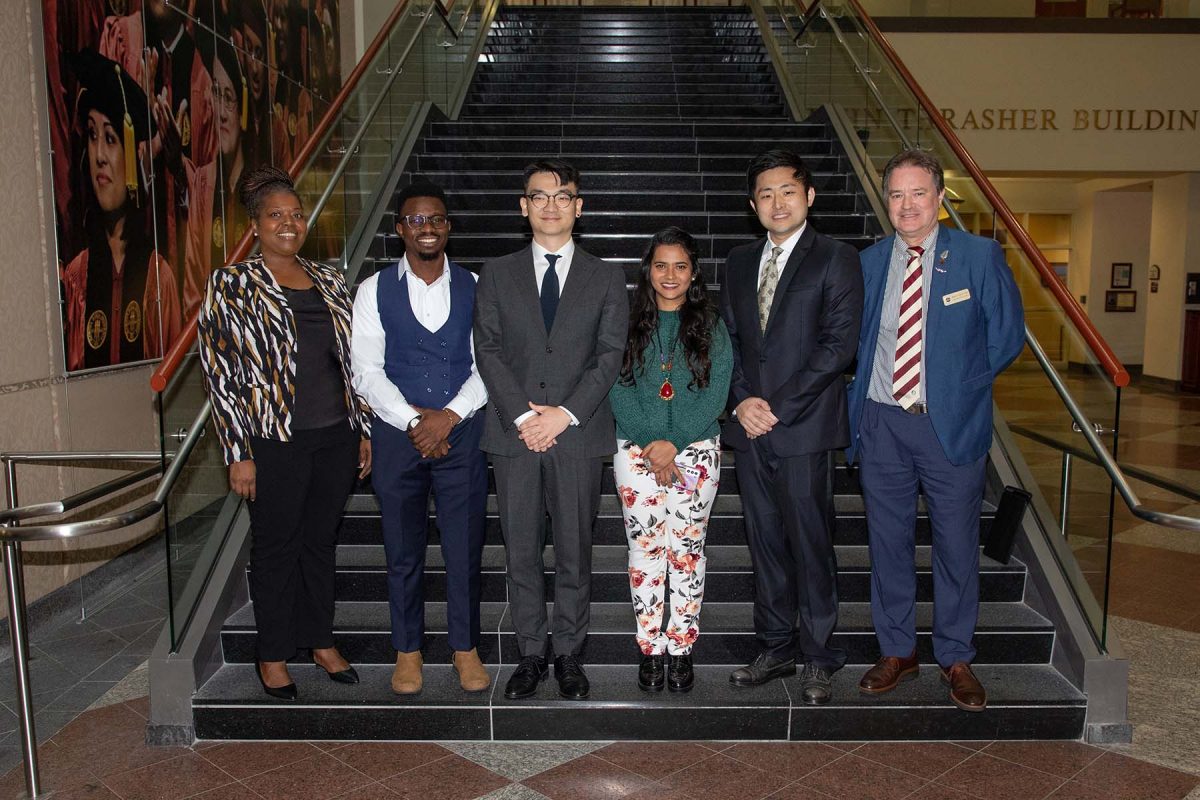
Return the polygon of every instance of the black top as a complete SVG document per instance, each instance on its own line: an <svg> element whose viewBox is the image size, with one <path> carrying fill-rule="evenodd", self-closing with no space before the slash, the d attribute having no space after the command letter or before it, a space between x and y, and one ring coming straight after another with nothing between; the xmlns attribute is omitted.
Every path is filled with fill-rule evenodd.
<svg viewBox="0 0 1200 800"><path fill-rule="evenodd" d="M328 427L344 421L347 414L344 379L340 363L332 316L318 289L314 286L302 291L282 286L288 304L295 318L297 334L296 361L296 402L292 423L293 430L314 429Z"/></svg>

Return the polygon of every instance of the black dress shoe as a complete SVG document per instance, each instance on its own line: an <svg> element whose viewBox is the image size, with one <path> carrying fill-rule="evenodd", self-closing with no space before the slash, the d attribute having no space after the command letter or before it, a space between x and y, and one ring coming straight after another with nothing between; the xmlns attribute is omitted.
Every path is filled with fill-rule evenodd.
<svg viewBox="0 0 1200 800"><path fill-rule="evenodd" d="M670 691L675 692L687 692L691 690L694 684L694 674L691 654L683 654L681 655L670 655L667 676L667 684Z"/></svg>
<svg viewBox="0 0 1200 800"><path fill-rule="evenodd" d="M830 701L832 694L831 674L828 670L811 663L804 663L801 673L802 702L808 705L824 705Z"/></svg>
<svg viewBox="0 0 1200 800"><path fill-rule="evenodd" d="M353 666L350 666L343 670L336 672L330 672L326 670L318 664L317 664L327 675L331 680L338 683L351 685L360 683L360 678Z"/></svg>
<svg viewBox="0 0 1200 800"><path fill-rule="evenodd" d="M638 686L645 691L657 692L663 689L666 681L663 655L643 655L641 661L638 672Z"/></svg>
<svg viewBox="0 0 1200 800"><path fill-rule="evenodd" d="M298 691L295 683L293 682L281 687L272 687L267 685L262 675L261 670L256 661L255 667L257 676L264 691L267 695L281 700L290 701L296 701L298 698Z"/></svg>
<svg viewBox="0 0 1200 800"><path fill-rule="evenodd" d="M573 655L559 656L555 658L555 676L559 686L559 695L565 699L582 700L588 697L590 685L577 656Z"/></svg>
<svg viewBox="0 0 1200 800"><path fill-rule="evenodd" d="M749 665L734 670L730 675L730 681L734 686L747 687L761 685L773 679L786 676L794 675L796 671L795 659L778 659L761 652Z"/></svg>
<svg viewBox="0 0 1200 800"><path fill-rule="evenodd" d="M525 656L519 663L513 674L507 682L504 694L507 699L524 699L534 695L540 682L548 676L548 666L547 661L544 657L536 656Z"/></svg>

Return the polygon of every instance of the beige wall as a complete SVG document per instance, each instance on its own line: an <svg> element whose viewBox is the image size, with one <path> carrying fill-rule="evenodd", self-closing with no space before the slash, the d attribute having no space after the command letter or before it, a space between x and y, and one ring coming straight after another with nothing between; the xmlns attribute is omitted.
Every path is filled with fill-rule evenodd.
<svg viewBox="0 0 1200 800"><path fill-rule="evenodd" d="M1195 35L1075 34L923 34L895 33L887 36L937 107L952 110L959 137L988 171L1079 171L1098 173L1190 171L1200 169L1200 82L1187 77L1200 74L1200 46ZM966 117L972 111L978 129L972 129ZM1108 130L1096 130L1097 114L1100 125L1108 124ZM1159 130L1127 130L1158 126ZM1075 130L1086 119L1087 129Z"/></svg>
<svg viewBox="0 0 1200 800"><path fill-rule="evenodd" d="M1200 174L1189 174L1160 179L1154 182L1149 262L1160 266L1160 293L1148 296L1147 311L1149 321L1145 329L1145 374L1174 381L1180 380L1184 308L1200 308L1200 306L1184 306L1184 280L1187 272L1200 272Z"/></svg>
<svg viewBox="0 0 1200 800"><path fill-rule="evenodd" d="M0 107L6 111L0 117L0 170L4 190L0 194L0 252L5 254L4 289L0 298L0 444L2 451L112 449L157 449L156 425L146 367L65 379L57 276L46 158L30 156L48 152L40 24L41 3L37 0L6 0L0 6ZM84 574L150 533L145 526L73 543L46 542L27 546L26 564L27 597L32 600ZM107 470L62 470L37 466L19 468L20 503L57 499L117 474Z"/></svg>
<svg viewBox="0 0 1200 800"><path fill-rule="evenodd" d="M1142 364L1147 313L1148 282L1147 277L1150 242L1152 193L1148 191L1116 191L1097 192L1093 199L1088 261L1079 265L1089 273L1086 309L1098 330L1124 365ZM1112 262L1132 263L1132 290L1137 292L1137 303L1135 312L1111 312L1105 310L1106 292L1111 290Z"/></svg>

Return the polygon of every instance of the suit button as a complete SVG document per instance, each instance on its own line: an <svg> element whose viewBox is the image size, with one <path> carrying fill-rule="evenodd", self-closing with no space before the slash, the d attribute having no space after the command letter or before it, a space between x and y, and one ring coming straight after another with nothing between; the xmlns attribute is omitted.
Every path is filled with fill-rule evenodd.
<svg viewBox="0 0 1200 800"><path fill-rule="evenodd" d="M539 388L545 388L546 385L545 382L540 382L539 384Z"/></svg>
<svg viewBox="0 0 1200 800"><path fill-rule="evenodd" d="M767 359L766 358L765 356L761 356L760 359L760 363L765 363Z"/></svg>
<svg viewBox="0 0 1200 800"><path fill-rule="evenodd" d="M553 352L552 348L548 346L546 349L546 353L550 354L551 353Z"/></svg>

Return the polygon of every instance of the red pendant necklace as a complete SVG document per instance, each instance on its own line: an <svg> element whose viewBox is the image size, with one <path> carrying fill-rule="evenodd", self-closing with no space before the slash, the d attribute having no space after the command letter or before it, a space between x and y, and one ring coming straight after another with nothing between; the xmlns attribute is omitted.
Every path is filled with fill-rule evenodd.
<svg viewBox="0 0 1200 800"><path fill-rule="evenodd" d="M660 342L660 367L664 377L659 390L659 397L664 401L671 401L676 394L670 379L673 366L673 360L675 344L678 340L676 339L672 341L670 352L663 352Z"/></svg>

